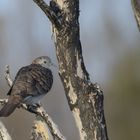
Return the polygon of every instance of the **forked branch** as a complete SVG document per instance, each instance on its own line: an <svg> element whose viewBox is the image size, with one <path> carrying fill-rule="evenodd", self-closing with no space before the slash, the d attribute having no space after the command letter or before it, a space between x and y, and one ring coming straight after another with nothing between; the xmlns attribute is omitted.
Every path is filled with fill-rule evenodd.
<svg viewBox="0 0 140 140"><path fill-rule="evenodd" d="M33 0L42 10L52 23L54 25L58 28L60 28L60 24L61 25L59 20L59 16L58 18L57 16L50 6L48 6L46 2L43 0Z"/></svg>
<svg viewBox="0 0 140 140"><path fill-rule="evenodd" d="M79 130L80 140L108 140L107 131L104 113L103 96L103 92L90 81L89 75L86 69L83 58L82 53L82 48L80 38L79 14L79 4L80 0L51 0L51 2L55 2L56 8L58 5L58 11L60 10L61 27L64 27L57 30L53 27L53 32L55 44L57 58L58 60L59 70L59 74L64 87L65 92L69 106L74 116L78 130ZM44 12L45 9L39 6ZM43 0L37 0L41 2Z"/></svg>

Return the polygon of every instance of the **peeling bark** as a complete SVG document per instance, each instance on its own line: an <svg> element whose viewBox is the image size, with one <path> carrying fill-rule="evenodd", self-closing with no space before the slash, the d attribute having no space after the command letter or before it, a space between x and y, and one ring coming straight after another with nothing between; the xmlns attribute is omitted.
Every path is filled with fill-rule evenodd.
<svg viewBox="0 0 140 140"><path fill-rule="evenodd" d="M34 120L34 125L32 129L32 135L30 140L52 140L50 139L49 138L49 134L48 136L49 132L47 128L47 125L43 122L40 120L36 120L35 122Z"/></svg>
<svg viewBox="0 0 140 140"><path fill-rule="evenodd" d="M81 140L108 140L107 132L104 114L103 105L103 94L98 84L92 84L90 80L89 75L85 67L82 54L82 49L80 40L79 27L79 0L52 0L57 5L53 8L52 6L53 11L56 11L55 7L59 7L60 13L55 13L60 22L59 21L60 25L58 28L51 20L52 23L53 31L55 42L56 51L59 67L59 74L64 87L69 106L73 114L79 131L80 137Z"/></svg>

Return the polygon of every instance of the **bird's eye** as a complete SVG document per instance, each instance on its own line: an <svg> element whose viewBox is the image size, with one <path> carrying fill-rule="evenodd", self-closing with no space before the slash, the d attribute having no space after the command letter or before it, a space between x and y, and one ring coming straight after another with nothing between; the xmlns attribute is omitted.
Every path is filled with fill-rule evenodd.
<svg viewBox="0 0 140 140"><path fill-rule="evenodd" d="M44 61L45 64L48 62Z"/></svg>

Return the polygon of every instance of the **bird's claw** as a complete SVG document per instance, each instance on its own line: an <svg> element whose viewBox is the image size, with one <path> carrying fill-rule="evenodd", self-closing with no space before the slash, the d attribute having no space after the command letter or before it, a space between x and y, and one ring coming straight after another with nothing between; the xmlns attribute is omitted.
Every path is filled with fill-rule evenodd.
<svg viewBox="0 0 140 140"><path fill-rule="evenodd" d="M38 103L36 103L35 106L39 108L40 107L42 106L40 102Z"/></svg>
<svg viewBox="0 0 140 140"><path fill-rule="evenodd" d="M32 113L37 114L37 110L38 106L36 105L27 105L27 110Z"/></svg>

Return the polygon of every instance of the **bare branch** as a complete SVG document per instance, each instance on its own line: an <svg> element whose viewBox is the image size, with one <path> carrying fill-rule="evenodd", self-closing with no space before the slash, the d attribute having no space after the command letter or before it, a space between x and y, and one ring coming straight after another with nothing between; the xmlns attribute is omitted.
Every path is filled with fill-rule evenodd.
<svg viewBox="0 0 140 140"><path fill-rule="evenodd" d="M51 140L51 138L49 138L49 133L48 128L46 124L47 123L43 123L45 122L40 120L35 120L34 123L34 125L32 129L32 133L31 140Z"/></svg>
<svg viewBox="0 0 140 140"><path fill-rule="evenodd" d="M44 121L48 126L51 133L55 140L57 138L59 140L66 140L66 139L61 133L58 128L58 127L53 121L49 115L47 113L43 107L42 106L40 107L34 108L33 106L34 110L32 111L36 112L37 116L37 117L41 117L39 119ZM5 104L6 104L8 100L6 99L0 99L0 104L4 105ZM27 111L29 111L27 106L25 105L27 104L21 104L21 106L19 106Z"/></svg>
<svg viewBox="0 0 140 140"><path fill-rule="evenodd" d="M32 111L36 112L37 116L38 118L39 116L39 120L43 119L43 121L47 124L52 135L54 139L55 140L57 138L59 140L66 140L66 139L61 133L58 128L58 127L53 121L50 116L49 116L45 110L41 105L40 107L34 108L34 110ZM29 111L27 106L24 104L23 103L21 107L26 110Z"/></svg>
<svg viewBox="0 0 140 140"><path fill-rule="evenodd" d="M3 105L7 103L8 99L0 99L0 104Z"/></svg>
<svg viewBox="0 0 140 140"><path fill-rule="evenodd" d="M60 24L61 25L59 20L57 16L54 12L50 7L51 6L48 6L44 0L33 0L42 10L46 15L52 23L54 25L56 26L54 27L60 28Z"/></svg>
<svg viewBox="0 0 140 140"><path fill-rule="evenodd" d="M12 140L12 139L7 130L3 124L4 123L0 122L0 140Z"/></svg>
<svg viewBox="0 0 140 140"><path fill-rule="evenodd" d="M39 107L38 109L37 107L37 112L38 116L42 118L46 123L47 124L52 135L54 139L62 140L66 140L66 139L61 133L58 128L58 126L54 123L49 115L48 115L43 107Z"/></svg>
<svg viewBox="0 0 140 140"><path fill-rule="evenodd" d="M5 68L5 78L9 86L11 87L13 83L13 79L12 81L10 74L10 69L9 65L6 65Z"/></svg>

